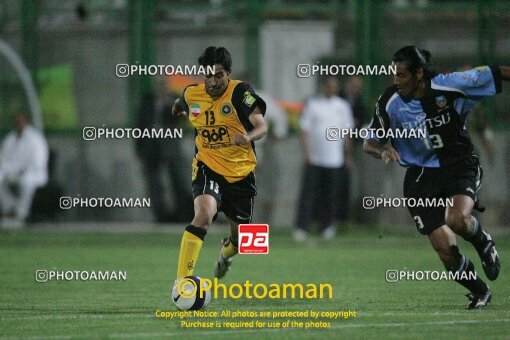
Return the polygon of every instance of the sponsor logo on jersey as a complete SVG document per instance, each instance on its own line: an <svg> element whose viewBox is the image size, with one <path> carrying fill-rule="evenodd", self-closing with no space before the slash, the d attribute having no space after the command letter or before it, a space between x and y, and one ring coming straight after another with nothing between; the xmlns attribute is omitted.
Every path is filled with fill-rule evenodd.
<svg viewBox="0 0 510 340"><path fill-rule="evenodd" d="M226 103L222 105L220 110L222 115L226 116L230 116L233 111L233 106L228 103Z"/></svg>
<svg viewBox="0 0 510 340"><path fill-rule="evenodd" d="M440 108L444 108L446 106L447 102L447 101L444 95L440 95L442 96L436 97L436 103Z"/></svg>
<svg viewBox="0 0 510 340"><path fill-rule="evenodd" d="M228 130L226 126L221 125L219 126L210 127L201 129L199 133L202 139L203 145L206 148L215 148L225 146L230 146L231 142L228 132Z"/></svg>
<svg viewBox="0 0 510 340"><path fill-rule="evenodd" d="M200 105L198 104L192 104L191 106L191 110L190 110L192 115L195 117L199 116L201 112L200 107Z"/></svg>
<svg viewBox="0 0 510 340"><path fill-rule="evenodd" d="M249 91L245 91L244 96L243 102L249 107L250 107L254 104L256 100Z"/></svg>
<svg viewBox="0 0 510 340"><path fill-rule="evenodd" d="M447 124L451 121L450 112L446 112L446 113L432 118L428 118L424 120L421 120L421 117L416 117L416 122L403 122L401 126L405 129L428 128L435 128L443 126Z"/></svg>
<svg viewBox="0 0 510 340"><path fill-rule="evenodd" d="M426 124L429 128L440 127L446 125L451 121L450 112L445 113L447 114L443 114L432 118L426 119Z"/></svg>

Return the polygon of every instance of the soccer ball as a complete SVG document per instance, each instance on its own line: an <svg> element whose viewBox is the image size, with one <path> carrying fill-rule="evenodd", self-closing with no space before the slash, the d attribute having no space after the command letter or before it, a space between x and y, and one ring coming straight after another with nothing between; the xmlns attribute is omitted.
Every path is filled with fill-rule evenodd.
<svg viewBox="0 0 510 340"><path fill-rule="evenodd" d="M203 309L208 305L211 300L211 293L210 289L204 289L210 286L207 282L196 276L186 276L175 281L172 291L172 299L176 307L180 310L198 310Z"/></svg>

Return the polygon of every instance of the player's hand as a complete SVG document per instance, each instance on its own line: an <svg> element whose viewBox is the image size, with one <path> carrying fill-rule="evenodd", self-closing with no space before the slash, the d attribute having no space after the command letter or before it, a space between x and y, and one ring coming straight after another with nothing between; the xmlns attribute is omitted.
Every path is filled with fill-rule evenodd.
<svg viewBox="0 0 510 340"><path fill-rule="evenodd" d="M178 97L174 102L174 103L172 107L172 115L181 116L187 115L185 111L180 104L180 101Z"/></svg>
<svg viewBox="0 0 510 340"><path fill-rule="evenodd" d="M391 147L387 147L381 154L381 159L387 164L393 161L399 161L400 159L400 157L395 149Z"/></svg>
<svg viewBox="0 0 510 340"><path fill-rule="evenodd" d="M233 138L234 144L239 145L243 145L250 144L251 142L251 140L249 136L244 134L236 133Z"/></svg>

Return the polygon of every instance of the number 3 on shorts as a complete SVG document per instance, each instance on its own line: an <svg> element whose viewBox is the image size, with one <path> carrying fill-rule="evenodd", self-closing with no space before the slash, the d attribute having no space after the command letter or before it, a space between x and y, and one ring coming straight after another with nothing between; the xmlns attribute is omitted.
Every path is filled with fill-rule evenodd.
<svg viewBox="0 0 510 340"><path fill-rule="evenodd" d="M420 216L414 216L413 218L415 221L416 225L420 230L424 228L424 225Z"/></svg>
<svg viewBox="0 0 510 340"><path fill-rule="evenodd" d="M218 183L215 182L211 180L210 183L210 190L214 191L214 193L218 194L219 192L219 187Z"/></svg>

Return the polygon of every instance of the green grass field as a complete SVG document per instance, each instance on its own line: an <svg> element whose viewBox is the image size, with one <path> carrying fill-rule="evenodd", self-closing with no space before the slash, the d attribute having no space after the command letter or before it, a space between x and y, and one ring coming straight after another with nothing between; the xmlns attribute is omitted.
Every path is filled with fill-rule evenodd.
<svg viewBox="0 0 510 340"><path fill-rule="evenodd" d="M253 329L198 329L181 328L180 320L155 318L156 310L175 311L170 294L175 274L180 234L167 233L125 234L13 232L0 232L0 337L47 338L95 338L192 337L223 338L230 335L236 338L320 338L324 337L355 338L508 338L510 333L510 278L505 262L510 256L510 236L495 237L503 264L502 272L497 281L490 283L494 296L493 303L484 311L468 311L464 309L468 301L463 295L466 291L456 283L443 281L406 281L388 284L385 280L385 270L442 270L442 266L425 238L410 229L404 233L377 231L353 231L339 235L336 240L325 242L317 239L305 245L294 244L288 233L275 233L271 235L269 255L251 255L237 256L231 270L223 282L227 284L250 282L255 283L329 283L333 285L333 299L314 300L304 299L269 300L245 299L215 299L208 307L208 311L289 311L302 310L327 311L356 310L357 318L330 320L330 329L271 328ZM126 270L127 281L57 281L35 283L36 269L57 270ZM196 275L211 278L221 234L209 234L195 270ZM481 270L480 260L469 244L459 240L461 250L473 260L477 269ZM191 318L187 321L212 321L209 319ZM285 321L289 318L274 319L261 321Z"/></svg>

